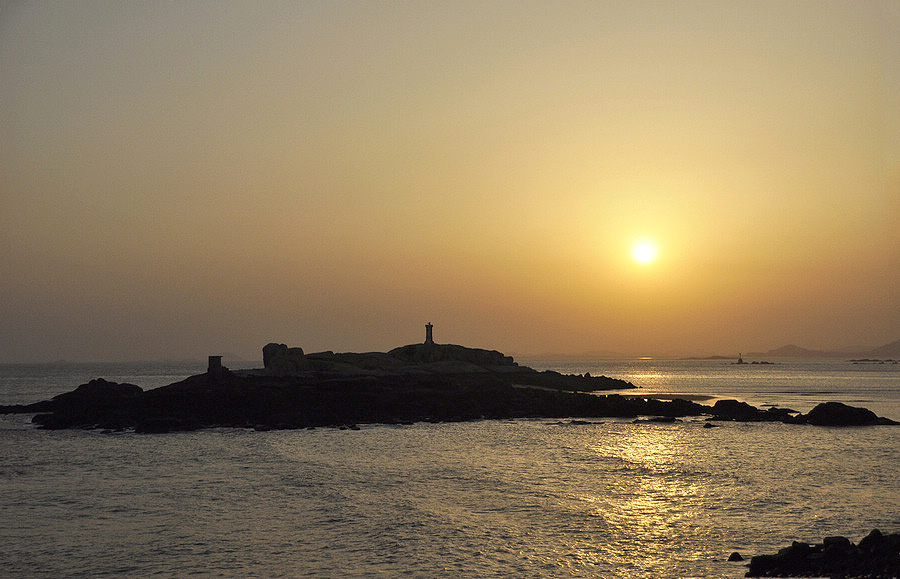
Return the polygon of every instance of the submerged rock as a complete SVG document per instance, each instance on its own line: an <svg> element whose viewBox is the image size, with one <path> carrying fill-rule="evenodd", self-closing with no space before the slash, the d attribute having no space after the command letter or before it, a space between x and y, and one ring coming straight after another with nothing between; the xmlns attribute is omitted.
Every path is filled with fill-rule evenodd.
<svg viewBox="0 0 900 579"><path fill-rule="evenodd" d="M636 419L632 421L633 424L650 423L657 423L670 424L682 421L673 416L655 416L648 418L642 418Z"/></svg>

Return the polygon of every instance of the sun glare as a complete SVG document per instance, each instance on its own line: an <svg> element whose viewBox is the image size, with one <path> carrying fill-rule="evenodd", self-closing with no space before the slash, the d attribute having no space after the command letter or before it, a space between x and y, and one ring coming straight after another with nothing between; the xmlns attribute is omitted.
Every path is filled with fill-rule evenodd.
<svg viewBox="0 0 900 579"><path fill-rule="evenodd" d="M658 250L656 245L654 242L647 240L643 240L634 244L631 251L632 258L639 264L646 265L655 261L658 255Z"/></svg>

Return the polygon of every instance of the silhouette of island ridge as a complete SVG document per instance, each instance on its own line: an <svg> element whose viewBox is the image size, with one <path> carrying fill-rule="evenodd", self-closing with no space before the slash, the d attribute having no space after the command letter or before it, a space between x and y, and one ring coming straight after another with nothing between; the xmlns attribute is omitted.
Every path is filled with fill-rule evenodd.
<svg viewBox="0 0 900 579"><path fill-rule="evenodd" d="M361 422L386 424L516 418L629 417L651 416L673 421L677 417L709 415L711 420L777 421L840 425L892 424L867 410L830 402L804 416L787 409L770 408L764 412L742 402L721 400L712 407L681 399L668 401L621 394L597 395L597 391L635 389L630 382L605 376L567 375L524 367L497 351L434 343L429 323L424 343L402 346L386 352L348 353L324 352L305 354L301 348L271 342L263 348L263 368L232 371L221 365L221 356L210 356L208 371L169 385L146 391L137 386L97 379L47 401L26 405L0 406L0 413L36 413L32 421L46 429L76 428L129 429L147 433L191 430L213 427L239 427L263 430L333 426L354 427Z"/></svg>

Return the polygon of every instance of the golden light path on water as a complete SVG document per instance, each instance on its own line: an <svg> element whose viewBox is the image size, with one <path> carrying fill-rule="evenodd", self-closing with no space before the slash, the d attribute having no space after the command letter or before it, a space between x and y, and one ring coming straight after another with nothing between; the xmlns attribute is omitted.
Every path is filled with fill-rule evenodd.
<svg viewBox="0 0 900 579"><path fill-rule="evenodd" d="M541 576L581 576L590 571L625 577L652 577L665 568L684 578L702 562L722 560L721 548L716 545L724 536L704 509L716 491L714 477L707 470L688 467L690 448L697 435L708 433L699 424L647 425L617 421L582 427L556 426L541 422L442 426L417 432L417 444L371 445L365 455L367 468L378 473L377 483L351 492L352 501L343 508L355 513L351 518L380 519L391 505L392 516L383 522L385 532L398 534L392 541L419 541L407 534L424 525L431 529L430 541L441 541L456 547L446 553L448 573L458 564L481 566L487 576L500 568L508 572L542 570ZM321 465L316 447L291 445L287 450L294 460ZM369 435L379 439L399 432L391 428L371 431ZM439 452L427 459L418 454L423 445ZM450 441L465 433L468 444L452 445ZM493 433L487 438L475 434L483 426Z"/></svg>
<svg viewBox="0 0 900 579"><path fill-rule="evenodd" d="M605 554L606 564L614 560L624 576L659 571L660 555L676 552L685 560L713 558L716 554L696 548L708 542L686 541L679 540L687 533L697 539L710 529L711 525L698 525L698 520L704 519L704 493L696 473L686 472L683 459L679 454L686 451L685 445L689 443L683 430L636 427L626 435L590 447L596 453L599 464L620 463L613 473L608 472L603 493L583 494L578 498L593 505L592 511L606 520L611 536ZM680 508L671 508L676 502Z"/></svg>
<svg viewBox="0 0 900 579"><path fill-rule="evenodd" d="M888 532L900 528L900 429L893 427L838 429L771 423L723 423L711 429L701 417L673 423L634 422L629 418L483 420L461 423L361 426L360 431L334 429L258 432L248 429L217 429L156 436L34 429L27 416L0 416L0 519L17 522L0 528L0 566L8 576L33 576L37 568L44 576L130 576L389 577L704 578L743 577L746 566L725 561L733 550L747 557L776 552L794 540L812 542L837 534L857 541L875 527ZM742 398L759 406L771 402L805 411L828 398L877 409L878 414L900 419L897 366L852 365L843 360L777 362L771 365L737 366L733 360L558 360L529 367L629 378L645 392L702 394ZM9 369L7 395L28 403L72 388L72 371L144 385L154 375L160 386L186 374L172 369L96 367L51 366L24 382L20 367Z"/></svg>
<svg viewBox="0 0 900 579"><path fill-rule="evenodd" d="M743 577L745 567L724 560L734 549L746 555L774 552L792 539L809 540L840 533L855 537L896 520L898 490L897 429L834 431L780 424L726 424L708 430L701 419L665 424L608 419L576 424L564 419L400 425L363 425L359 431L328 429L258 433L244 429L220 429L160 437L74 432L55 433L49 445L47 433L27 428L25 422L8 425L4 455L17 472L0 487L0 510L21 523L0 532L7 558L4 569L14 577L41 567L55 576L109 575L392 576L671 578Z"/></svg>

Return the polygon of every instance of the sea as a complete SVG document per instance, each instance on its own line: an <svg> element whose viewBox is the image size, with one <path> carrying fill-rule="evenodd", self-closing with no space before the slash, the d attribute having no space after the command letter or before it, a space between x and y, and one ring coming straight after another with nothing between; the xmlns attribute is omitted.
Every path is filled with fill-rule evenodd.
<svg viewBox="0 0 900 579"><path fill-rule="evenodd" d="M706 429L702 417L664 424L615 419L581 421L538 419L360 426L359 431L330 428L265 432L228 428L165 434L35 429L28 415L0 415L0 574L4 577L459 577L742 578L747 563L726 560L735 551L746 557L776 551L794 541L820 542L824 536L843 535L856 542L873 529L900 533L900 426L834 428L766 423L725 423ZM702 402L731 397L760 407L777 406L807 412L819 402L834 400L868 408L880 415L900 421L900 364L823 360L774 360L772 364L735 364L727 360L522 360L532 368L624 378L638 387L630 395L689 396ZM202 362L0 365L0 404L22 404L47 399L97 377L154 388L206 370Z"/></svg>

